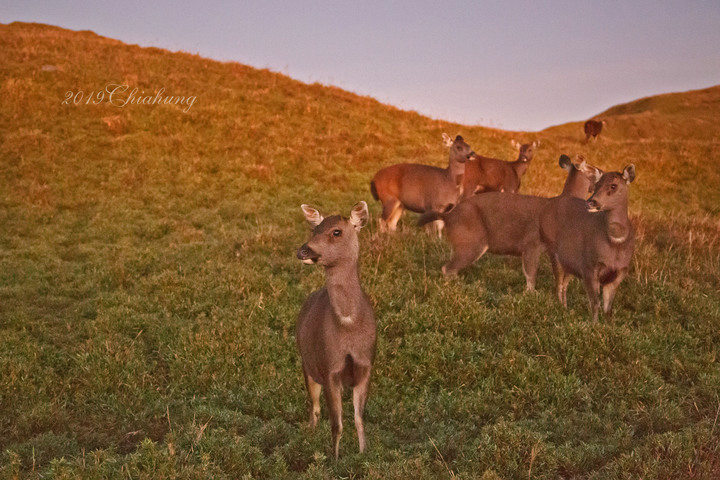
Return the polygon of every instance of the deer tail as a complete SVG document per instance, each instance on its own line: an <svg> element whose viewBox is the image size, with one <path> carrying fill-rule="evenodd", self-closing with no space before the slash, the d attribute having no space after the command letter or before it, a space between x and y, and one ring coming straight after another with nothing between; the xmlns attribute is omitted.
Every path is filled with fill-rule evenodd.
<svg viewBox="0 0 720 480"><path fill-rule="evenodd" d="M379 198L375 184L374 180L373 179L370 183L370 190L373 197L376 201L380 199Z"/></svg>
<svg viewBox="0 0 720 480"><path fill-rule="evenodd" d="M445 216L455 205L449 205L443 212L431 211L426 211L419 217L418 222L418 226L422 226L431 222L439 220L444 220Z"/></svg>

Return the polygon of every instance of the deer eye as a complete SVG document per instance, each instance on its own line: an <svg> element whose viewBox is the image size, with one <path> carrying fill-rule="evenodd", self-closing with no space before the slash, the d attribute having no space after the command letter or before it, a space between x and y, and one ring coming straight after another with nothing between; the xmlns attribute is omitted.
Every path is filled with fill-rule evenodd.
<svg viewBox="0 0 720 480"><path fill-rule="evenodd" d="M340 237L342 235L342 231L339 229L335 229L334 231L333 229L332 235L335 237Z"/></svg>
<svg viewBox="0 0 720 480"><path fill-rule="evenodd" d="M611 184L610 187L611 190L615 190L617 188L617 184Z"/></svg>

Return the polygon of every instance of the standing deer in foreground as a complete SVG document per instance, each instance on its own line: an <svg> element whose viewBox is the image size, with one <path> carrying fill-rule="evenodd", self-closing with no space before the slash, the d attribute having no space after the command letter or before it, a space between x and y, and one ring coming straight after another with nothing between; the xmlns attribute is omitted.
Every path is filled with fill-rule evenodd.
<svg viewBox="0 0 720 480"><path fill-rule="evenodd" d="M635 179L635 167L631 163L621 172L603 173L595 186L593 195L586 202L573 198L563 198L540 214L541 237L547 248L552 260L557 295L563 306L567 307L567 286L572 274L582 279L588 295L593 321L597 321L600 303L599 297L602 291L603 312L611 317L613 301L619 285L627 274L635 244L633 228L628 217L628 185Z"/></svg>
<svg viewBox="0 0 720 480"><path fill-rule="evenodd" d="M325 386L325 398L330 417L335 458L338 458L340 437L342 433L342 395L343 385L353 387L354 420L358 436L360 453L364 451L366 445L363 421L363 414L366 401L376 346L376 325L372 306L360 283L358 262L359 250L358 231L367 223L369 216L367 204L362 200L353 207L349 219L338 215L325 218L316 210L306 205L301 206L307 221L313 227L312 236L297 252L297 257L305 263L324 266L327 286L312 293L305 302L299 314L296 329L296 338L302 360L303 373L311 405L310 424L314 429L319 418L321 389Z"/></svg>
<svg viewBox="0 0 720 480"><path fill-rule="evenodd" d="M372 180L370 186L373 197L382 202L383 210L380 222L380 230L394 232L404 209L419 213L430 211L443 212L449 205L456 204L461 194L466 161L474 159L475 154L460 134L453 140L443 133L444 144L450 148L448 167L444 169L429 165L404 163L392 165L379 170Z"/></svg>
<svg viewBox="0 0 720 480"><path fill-rule="evenodd" d="M447 275L454 275L474 262L487 252L496 254L521 256L527 291L534 290L540 256L545 249L540 237L538 219L540 212L552 199L511 193L489 192L466 199L446 214L429 213L422 215L419 221L421 225L439 218L444 220L448 239L452 246L452 257L442 268L442 272ZM583 161L574 165L566 155L561 155L559 165L569 173L560 198L566 196L585 198L596 181L599 170Z"/></svg>
<svg viewBox="0 0 720 480"><path fill-rule="evenodd" d="M495 191L499 192L514 193L519 190L521 178L526 172L533 158L535 149L541 144L538 140L530 144L520 144L514 140L510 141L514 148L518 150L518 158L513 162L508 162L498 159L476 155L475 161L467 165L464 178L462 198L467 198L477 193Z"/></svg>

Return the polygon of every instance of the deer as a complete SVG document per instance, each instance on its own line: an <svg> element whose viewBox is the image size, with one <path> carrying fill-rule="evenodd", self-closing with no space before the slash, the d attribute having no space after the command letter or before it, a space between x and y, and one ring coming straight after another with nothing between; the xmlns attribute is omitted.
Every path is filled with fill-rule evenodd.
<svg viewBox="0 0 720 480"><path fill-rule="evenodd" d="M462 192L463 178L466 167L466 162L475 158L475 153L459 134L453 141L447 134L443 133L444 145L450 148L448 167L444 168L421 164L409 163L396 164L383 168L376 173L370 184L371 192L374 198L382 203L382 213L379 223L381 232L387 231L392 232L396 231L398 221L405 209L418 213L433 211L441 212L450 205L456 203Z"/></svg>
<svg viewBox="0 0 720 480"><path fill-rule="evenodd" d="M583 129L586 136L586 143L588 143L591 137L596 140L602 131L603 127L607 124L606 120L587 120L584 125Z"/></svg>
<svg viewBox="0 0 720 480"><path fill-rule="evenodd" d="M352 207L349 218L336 215L325 218L315 209L305 204L301 206L304 216L312 228L311 238L297 250L297 256L303 263L324 266L327 285L310 294L300 310L296 327L296 339L302 362L303 375L310 402L310 425L313 430L317 424L320 413L320 395L323 388L330 419L334 453L337 461L342 430L342 392L344 387L353 387L354 420L361 454L365 451L366 443L363 419L376 347L376 323L371 303L361 286L359 272L359 244L358 233L368 222L369 214L366 202L360 201Z"/></svg>
<svg viewBox="0 0 720 480"><path fill-rule="evenodd" d="M533 158L535 150L540 144L538 140L530 144L521 144L512 139L511 144L518 152L518 158L513 162L508 162L495 158L476 155L475 161L467 165L464 178L462 199L464 199L478 193L494 191L510 193L516 193L519 189L522 177L526 172Z"/></svg>
<svg viewBox="0 0 720 480"><path fill-rule="evenodd" d="M588 297L593 323L598 321L601 293L603 311L606 317L612 317L612 307L619 285L628 273L635 243L634 231L628 216L628 186L635 178L635 166L631 163L620 172L603 173L595 185L591 197L586 201L575 198L563 198L545 208L540 216L540 228L541 238L549 253L554 273L556 293L561 304L567 309L567 287L571 276L579 277L583 281Z"/></svg>
<svg viewBox="0 0 720 480"><path fill-rule="evenodd" d="M538 219L540 212L553 199L534 196L500 192L488 192L462 201L454 208L443 214L429 213L422 215L418 221L422 224L439 219L444 220L448 240L452 246L452 257L441 269L444 275L453 276L477 260L487 252L504 255L521 256L523 270L526 280L526 291L534 291L539 260L545 249L540 237ZM588 164L583 160L577 164L573 164L567 155L561 155L559 165L569 173L560 197L569 196L585 198L597 178L598 168Z"/></svg>

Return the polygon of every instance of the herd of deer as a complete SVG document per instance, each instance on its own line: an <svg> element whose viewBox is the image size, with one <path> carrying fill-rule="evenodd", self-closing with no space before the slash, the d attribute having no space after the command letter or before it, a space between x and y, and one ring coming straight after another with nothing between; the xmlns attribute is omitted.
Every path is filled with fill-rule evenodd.
<svg viewBox="0 0 720 480"><path fill-rule="evenodd" d="M443 226L452 249L452 258L441 268L444 275L455 275L486 253L521 256L528 291L534 290L537 270L542 253L547 252L551 261L557 297L567 307L567 287L572 274L582 279L588 295L593 321L597 321L601 300L604 313L609 316L618 286L627 274L634 249L634 232L628 217L628 186L635 178L635 165L627 165L622 172L605 172L581 159L575 164L567 155L560 156L559 164L568 174L560 196L548 198L515 193L539 143L515 145L519 153L516 162L507 162L477 155L459 134L454 140L443 133L444 144L450 148L448 167L444 169L420 164L397 164L379 170L370 184L373 197L383 203L379 231L394 231L404 209L421 213L419 224L437 223L439 232ZM352 208L349 219L336 215L325 218L316 210L306 205L300 207L312 229L311 238L297 251L297 257L305 263L324 266L327 286L309 295L300 312L296 329L296 340L301 354L303 373L311 405L310 424L315 427L320 413L320 397L323 385L330 418L334 452L337 459L342 431L341 394L344 386L353 387L354 418L361 453L366 449L363 415L376 345L376 325L371 302L361 287L358 264L359 249L358 232L369 221L368 205L362 200Z"/></svg>

